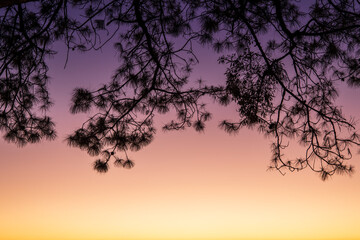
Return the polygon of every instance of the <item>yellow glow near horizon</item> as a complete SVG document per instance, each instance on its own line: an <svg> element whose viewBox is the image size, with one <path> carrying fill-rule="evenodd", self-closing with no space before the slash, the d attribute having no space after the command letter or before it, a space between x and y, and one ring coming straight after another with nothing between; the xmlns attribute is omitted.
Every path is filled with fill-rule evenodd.
<svg viewBox="0 0 360 240"><path fill-rule="evenodd" d="M61 147L59 153L50 160L37 155L37 159L29 159L18 165L8 165L7 171L2 173L0 187L4 196L0 199L0 239L18 240L49 239L80 240L85 239L126 240L149 239L195 239L226 239L231 240L254 239L353 239L360 238L359 222L360 208L359 204L360 194L357 190L360 182L360 176L337 176L327 182L323 182L315 175L305 172L282 176L275 172L266 172L266 156L261 152L243 155L248 161L237 160L244 148L237 147L239 142L224 134L214 138L211 131L202 135L190 135L191 142L185 138L177 138L181 133L164 135L152 146L136 154L137 165L133 170L115 169L104 175L97 174L90 169L86 154L72 165L73 159L68 159L65 155L76 156L80 153L74 149L65 154L60 154L66 146ZM180 143L169 147L166 151L178 153L171 157L162 151L164 144L175 139ZM227 153L218 156L216 145L228 141L221 149ZM207 152L193 143L207 140ZM248 136L247 141L254 141L255 137ZM11 154L11 147L2 154ZM255 160L264 155L263 161ZM42 147L34 146L34 151ZM51 145L56 143L48 144L50 152ZM252 146L244 146L249 150ZM188 151L181 151L184 147Z"/></svg>

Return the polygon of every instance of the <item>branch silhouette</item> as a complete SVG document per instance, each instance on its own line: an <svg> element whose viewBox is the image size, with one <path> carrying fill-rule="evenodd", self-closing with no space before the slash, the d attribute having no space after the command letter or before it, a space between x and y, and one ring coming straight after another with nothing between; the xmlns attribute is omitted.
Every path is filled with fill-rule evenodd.
<svg viewBox="0 0 360 240"><path fill-rule="evenodd" d="M344 0L315 1L306 9L297 2L276 0L242 1L226 0L220 1L170 0L112 0L67 0L44 1L16 1L11 4L7 1L0 1L1 24L0 31L0 126L6 140L22 145L39 141L43 138L52 139L56 136L53 121L45 114L51 103L47 89L47 67L45 58L56 53L50 49L54 42L61 40L65 42L69 50L86 51L101 49L105 44L113 43L120 58L119 65L111 80L98 89L76 88L73 93L71 113L94 112L67 140L69 145L85 150L92 156L100 156L94 163L94 169L100 172L107 172L111 161L117 166L132 168L135 164L128 157L129 151L137 151L150 144L155 135L154 116L174 110L178 117L164 126L164 130L178 130L192 126L197 131L204 131L205 123L212 118L201 99L206 96L225 106L236 104L239 117L236 121L224 120L219 126L228 132L234 133L245 127L256 128L262 133L273 138L270 168L285 173L309 168L320 175L323 180L334 174L353 173L353 167L346 162L352 158L351 146L360 146L360 138L356 131L354 120L345 117L335 102L337 95L336 82L346 81L352 87L360 86L359 63L360 4L356 1ZM213 47L214 51L223 54L218 63L227 65L223 83L217 86L189 83L192 68L196 67L198 60L193 50L194 42ZM305 147L303 156L289 161L284 152L293 138ZM69 15L70 10L79 14Z"/></svg>

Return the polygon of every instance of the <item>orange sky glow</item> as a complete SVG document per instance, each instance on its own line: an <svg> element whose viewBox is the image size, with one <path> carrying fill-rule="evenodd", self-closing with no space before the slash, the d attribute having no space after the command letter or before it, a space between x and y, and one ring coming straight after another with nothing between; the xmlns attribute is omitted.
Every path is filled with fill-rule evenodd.
<svg viewBox="0 0 360 240"><path fill-rule="evenodd" d="M92 170L93 158L78 149L68 147L63 139L80 124L85 115L71 116L68 112L72 88L77 86L96 87L109 79L116 63L114 53L104 50L104 52L71 56L67 67L64 71L64 53L60 52L57 59L52 59L50 64L51 90L55 104L50 114L58 125L58 138L54 141L19 148L0 140L0 239L7 240L141 240L169 239L210 240L305 239L309 240L328 239L360 239L360 155L356 153L351 161L356 170L353 176L335 176L324 182L314 173L307 170L283 175L274 171L267 171L271 154L270 149L271 139L266 138L254 130L243 129L238 135L228 135L217 127L220 120L237 116L234 109L209 105L214 116L204 133L196 133L193 129L177 132L163 133L160 126L171 118L165 115L157 117L158 132L153 143L140 151L129 155L136 163L136 167L130 170L111 167L108 173L100 174ZM360 89L348 89L341 86L339 102L347 116L352 115L360 119L358 101L353 100L360 95ZM209 69L206 61L216 62L217 56L207 56L206 50L201 51L204 60L194 72L194 79L200 77L214 81L223 77L222 67ZM295 145L290 154L302 154L301 150Z"/></svg>

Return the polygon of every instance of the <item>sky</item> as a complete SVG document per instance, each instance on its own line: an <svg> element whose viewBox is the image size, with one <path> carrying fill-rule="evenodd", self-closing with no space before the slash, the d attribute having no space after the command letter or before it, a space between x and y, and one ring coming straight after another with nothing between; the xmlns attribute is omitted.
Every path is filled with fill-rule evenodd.
<svg viewBox="0 0 360 240"><path fill-rule="evenodd" d="M308 170L282 175L275 171L267 171L271 154L270 148L271 140L252 130L244 129L236 135L229 135L217 127L221 119L237 117L233 107L224 108L214 105L208 105L214 116L203 133L197 133L192 129L176 132L161 132L161 125L170 120L170 116L157 116L156 121L158 132L153 143L142 150L129 156L137 164L130 170L110 166L109 173L100 174L91 169L94 159L81 150L67 146L64 138L82 123L86 115L73 116L69 112L71 93L74 87L98 87L100 83L108 81L116 66L116 56L111 47L105 48L100 52L85 54L72 54L64 70L65 53L60 46L58 55L49 60L51 80L50 91L55 104L50 113L57 125L58 138L54 141L19 148L0 139L0 239L13 240L57 239L68 240L103 240L204 239L252 240L259 239L360 239L360 155L356 154L351 161L356 170L353 176L334 176L324 182L314 173ZM224 79L224 66L217 65L217 56L207 49L198 49L200 62L193 73L193 77L216 82ZM336 102L343 107L344 115L360 118L358 103L359 89L350 89L340 85L340 96ZM293 154L303 154L295 146Z"/></svg>

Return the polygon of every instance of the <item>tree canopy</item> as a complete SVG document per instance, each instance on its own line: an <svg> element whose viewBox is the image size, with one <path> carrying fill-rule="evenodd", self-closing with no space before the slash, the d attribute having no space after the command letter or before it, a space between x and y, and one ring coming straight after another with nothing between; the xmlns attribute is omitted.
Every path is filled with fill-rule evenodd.
<svg viewBox="0 0 360 240"><path fill-rule="evenodd" d="M281 173L309 168L320 175L323 180L336 173L352 173L353 167L346 162L352 157L351 146L360 146L360 139L353 120L346 118L335 102L337 95L336 82L346 81L350 86L360 86L360 2L353 0L325 0L303 1L281 0L71 0L12 1L0 0L0 128L6 140L21 145L56 138L55 125L46 112L52 105L47 87L48 75L47 57L56 53L52 48L56 41L64 41L69 52L97 50L107 44L112 44L120 59L112 79L97 89L76 88L73 93L71 113L94 112L67 140L69 145L85 150L92 156L101 156L94 162L94 168L100 172L107 172L110 162L129 169L135 164L128 157L128 151L137 151L151 142L155 133L153 116L174 110L178 117L162 127L166 130L178 130L192 126L198 131L204 131L205 123L212 117L200 99L206 96L225 106L232 104L237 105L238 119L232 122L224 120L220 125L226 132L233 133L244 127L257 128L261 133L272 137L270 169L278 169ZM219 60L219 64L225 64L227 68L222 82L215 86L204 83L189 83L191 71L199 61L193 50L194 43L211 46L214 51L223 55ZM306 148L304 154L293 160L285 160L283 152L293 138Z"/></svg>

